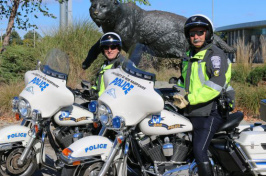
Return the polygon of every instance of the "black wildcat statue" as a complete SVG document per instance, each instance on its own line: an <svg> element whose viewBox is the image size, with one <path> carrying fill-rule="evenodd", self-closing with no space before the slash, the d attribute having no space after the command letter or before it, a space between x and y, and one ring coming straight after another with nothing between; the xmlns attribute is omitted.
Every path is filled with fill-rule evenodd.
<svg viewBox="0 0 266 176"><path fill-rule="evenodd" d="M188 44L183 31L186 18L177 14L161 11L145 11L133 3L120 3L116 0L91 0L90 15L94 22L100 27L102 27L103 32L114 32L120 35L122 40L122 49L127 52L128 52L130 48L136 44L141 44L141 48L155 56L167 58L178 58L182 57L188 48ZM84 69L88 68L91 63L95 60L100 52L99 45L99 40L90 50L86 59L82 65ZM213 43L215 44L226 52L234 52L234 48L232 48L216 35L214 35Z"/></svg>

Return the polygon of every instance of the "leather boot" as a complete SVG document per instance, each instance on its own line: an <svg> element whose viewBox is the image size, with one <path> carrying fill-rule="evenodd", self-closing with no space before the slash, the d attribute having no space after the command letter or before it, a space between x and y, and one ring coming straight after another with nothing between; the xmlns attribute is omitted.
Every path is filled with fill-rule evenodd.
<svg viewBox="0 0 266 176"><path fill-rule="evenodd" d="M214 175L211 164L208 162L203 162L198 164L197 163L198 169L198 175L201 176L214 176Z"/></svg>

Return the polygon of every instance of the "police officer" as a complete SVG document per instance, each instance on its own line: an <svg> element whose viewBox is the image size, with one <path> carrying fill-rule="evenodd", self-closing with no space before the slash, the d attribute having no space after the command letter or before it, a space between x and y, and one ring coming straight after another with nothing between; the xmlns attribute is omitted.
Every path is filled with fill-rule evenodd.
<svg viewBox="0 0 266 176"><path fill-rule="evenodd" d="M221 93L228 85L231 77L231 65L224 52L212 44L213 36L213 26L209 18L203 15L194 15L187 19L184 27L184 31L187 41L189 42L190 48L187 53L187 57L182 60L182 74L179 85L185 88L187 94L183 97L179 95L175 97L185 108L183 114L189 118L193 126L193 151L197 163L199 176L213 176L212 168L207 155L207 150L214 135L225 121L217 107L217 101Z"/></svg>
<svg viewBox="0 0 266 176"><path fill-rule="evenodd" d="M125 57L120 54L122 46L122 42L120 36L117 34L113 32L108 32L103 35L99 41L100 42L100 46L99 46L102 53L105 57L106 59L98 72L96 76L95 86L93 86L90 92L91 94L91 96L93 96L97 93L98 97L99 96L105 91L105 87L103 77L104 72L109 69L113 69L118 67L125 59ZM86 69L84 66L82 67L85 69Z"/></svg>

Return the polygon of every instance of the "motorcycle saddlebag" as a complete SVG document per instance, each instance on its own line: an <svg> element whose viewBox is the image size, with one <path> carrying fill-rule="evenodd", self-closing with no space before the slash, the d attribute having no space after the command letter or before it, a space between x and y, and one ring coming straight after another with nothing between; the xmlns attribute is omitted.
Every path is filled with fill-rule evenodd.
<svg viewBox="0 0 266 176"><path fill-rule="evenodd" d="M231 148L230 150L229 148L228 141L227 141L224 139L213 139L211 142L210 148L209 149L214 158L218 161L219 161L220 165L224 167L228 172L245 172L246 170L245 162L244 161L240 154L239 154L237 150Z"/></svg>
<svg viewBox="0 0 266 176"><path fill-rule="evenodd" d="M260 126L256 126L250 129L250 131L245 131L241 132L239 138L235 140L240 146L243 151L248 158L249 162L254 166L254 171L255 169L257 173L262 175L266 175L266 161L265 163L266 155L266 125L262 125Z"/></svg>

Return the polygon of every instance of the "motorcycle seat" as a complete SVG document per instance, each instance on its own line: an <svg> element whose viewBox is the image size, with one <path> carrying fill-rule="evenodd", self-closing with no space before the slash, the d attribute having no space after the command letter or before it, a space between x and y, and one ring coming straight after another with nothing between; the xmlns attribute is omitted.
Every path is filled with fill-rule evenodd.
<svg viewBox="0 0 266 176"><path fill-rule="evenodd" d="M225 132L231 131L238 126L239 126L240 122L243 120L244 114L242 112L238 111L237 112L230 114L226 121L218 131L227 131Z"/></svg>

